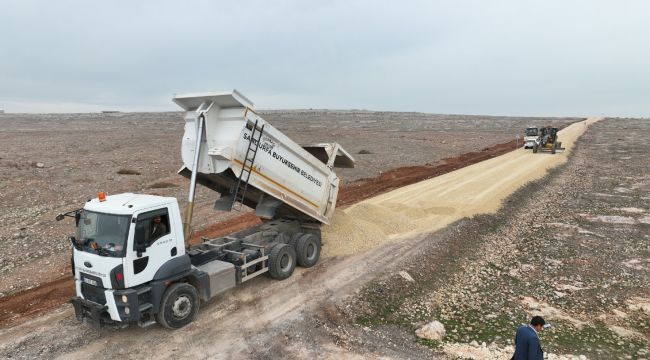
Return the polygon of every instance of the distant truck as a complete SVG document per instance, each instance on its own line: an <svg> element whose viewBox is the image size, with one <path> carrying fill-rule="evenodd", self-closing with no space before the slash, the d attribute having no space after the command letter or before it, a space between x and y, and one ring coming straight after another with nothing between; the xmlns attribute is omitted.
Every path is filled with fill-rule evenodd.
<svg viewBox="0 0 650 360"><path fill-rule="evenodd" d="M182 140L182 159L184 164L179 172L190 179L189 201L184 221L176 198L130 193L108 196L102 193L87 202L83 208L58 215L57 221L69 216L75 219L76 235L68 237L73 245L72 268L75 278L76 296L71 299L77 318L99 324L114 323L135 323L144 327L157 322L166 328L177 329L193 321L202 301L206 301L264 273L275 279L285 279L292 275L296 265L311 267L319 260L321 245L320 225L329 223L334 213L340 181L332 167L354 167L354 159L337 143L317 144L301 147L255 113L252 103L237 91L219 93L180 95L172 99L185 110L185 128ZM195 189L197 182L221 194L215 205L216 209L228 211L247 205L264 221L262 225L227 236L211 239L203 238L200 244L188 245Z"/></svg>
<svg viewBox="0 0 650 360"><path fill-rule="evenodd" d="M523 139L525 149L533 148L537 142L539 134L539 131L537 127L527 127L525 131L524 141Z"/></svg>

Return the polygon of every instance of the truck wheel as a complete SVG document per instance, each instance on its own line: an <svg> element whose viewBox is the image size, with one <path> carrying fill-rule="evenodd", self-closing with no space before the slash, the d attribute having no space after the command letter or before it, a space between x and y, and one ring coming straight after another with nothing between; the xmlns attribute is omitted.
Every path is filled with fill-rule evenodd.
<svg viewBox="0 0 650 360"><path fill-rule="evenodd" d="M317 263L319 259L321 249L320 242L316 240L314 236L310 234L305 234L299 238L296 243L296 249L297 261L299 265L306 268L311 267Z"/></svg>
<svg viewBox="0 0 650 360"><path fill-rule="evenodd" d="M557 153L556 152L557 146L557 142L555 142L552 147L551 152L553 154Z"/></svg>
<svg viewBox="0 0 650 360"><path fill-rule="evenodd" d="M537 153L538 151L538 145L534 145L533 148L533 153Z"/></svg>
<svg viewBox="0 0 650 360"><path fill-rule="evenodd" d="M178 329L192 322L194 319L199 309L199 299L197 290L191 285L184 283L175 283L166 290L161 301L160 310L157 315L157 321L164 327L171 329Z"/></svg>
<svg viewBox="0 0 650 360"><path fill-rule="evenodd" d="M279 243L273 246L269 254L268 263L269 261L269 275L274 279L282 280L291 276L296 266L296 253L293 247L287 244Z"/></svg>

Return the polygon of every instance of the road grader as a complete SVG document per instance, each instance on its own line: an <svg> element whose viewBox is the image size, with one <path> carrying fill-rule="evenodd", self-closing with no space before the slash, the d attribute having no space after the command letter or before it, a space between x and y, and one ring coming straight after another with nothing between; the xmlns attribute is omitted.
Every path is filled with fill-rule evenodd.
<svg viewBox="0 0 650 360"><path fill-rule="evenodd" d="M555 154L557 150L564 150L561 143L558 139L558 128L547 126L549 127L540 128L538 136L532 147L533 153L537 153L539 151L549 151L553 154Z"/></svg>

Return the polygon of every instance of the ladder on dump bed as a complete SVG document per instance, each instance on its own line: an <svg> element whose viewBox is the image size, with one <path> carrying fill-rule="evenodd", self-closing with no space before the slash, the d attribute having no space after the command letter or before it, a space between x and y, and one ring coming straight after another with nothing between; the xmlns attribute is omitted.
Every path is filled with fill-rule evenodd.
<svg viewBox="0 0 650 360"><path fill-rule="evenodd" d="M241 211L253 166L257 151L259 147L261 138L263 133L264 125L262 125L258 130L258 122L257 119L252 127L248 146L242 167L233 196L233 201L231 206L231 210Z"/></svg>

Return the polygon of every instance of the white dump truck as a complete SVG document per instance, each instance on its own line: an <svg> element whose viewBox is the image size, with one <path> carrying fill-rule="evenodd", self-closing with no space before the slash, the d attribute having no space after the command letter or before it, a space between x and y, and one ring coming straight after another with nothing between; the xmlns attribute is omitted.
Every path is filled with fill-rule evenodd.
<svg viewBox="0 0 650 360"><path fill-rule="evenodd" d="M525 135L523 140L525 149L532 148L537 144L539 136L539 129L536 127L528 127L525 131Z"/></svg>
<svg viewBox="0 0 650 360"><path fill-rule="evenodd" d="M184 164L179 172L190 179L189 199L184 221L176 198L130 193L108 196L102 193L87 202L83 208L58 215L57 221L69 216L75 218L76 234L69 237L72 244L72 268L75 278L76 296L71 300L78 320L87 319L97 324L116 323L136 323L143 327L157 322L165 327L175 329L190 323L198 312L200 301L206 301L264 273L275 279L285 279L292 275L296 265L310 267L318 263L321 247L320 225L329 223L334 212L339 186L339 180L332 167L354 167L354 159L336 143L298 145L255 113L252 103L236 91L216 93L180 95L172 99L185 110L185 129L182 142L182 160ZM215 202L215 209L229 211L247 205L263 220L262 225L220 238L203 238L200 244L188 245L196 183L206 186L222 195Z"/></svg>

